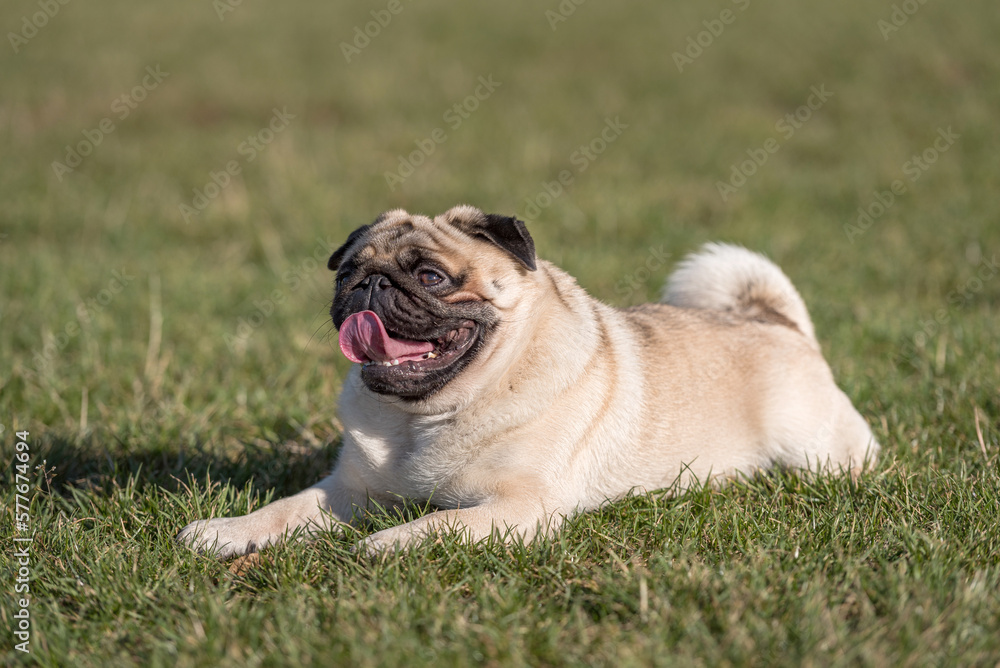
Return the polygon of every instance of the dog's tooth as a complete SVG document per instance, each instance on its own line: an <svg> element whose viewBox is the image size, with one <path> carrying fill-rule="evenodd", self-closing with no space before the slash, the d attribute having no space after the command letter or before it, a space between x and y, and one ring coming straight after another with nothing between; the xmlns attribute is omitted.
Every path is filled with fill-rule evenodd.
<svg viewBox="0 0 1000 668"><path fill-rule="evenodd" d="M429 352L425 357L425 359L433 359L437 357L438 356L436 352Z"/></svg>
<svg viewBox="0 0 1000 668"><path fill-rule="evenodd" d="M400 361L397 359L395 359L390 362L391 366L396 366L400 364Z"/></svg>

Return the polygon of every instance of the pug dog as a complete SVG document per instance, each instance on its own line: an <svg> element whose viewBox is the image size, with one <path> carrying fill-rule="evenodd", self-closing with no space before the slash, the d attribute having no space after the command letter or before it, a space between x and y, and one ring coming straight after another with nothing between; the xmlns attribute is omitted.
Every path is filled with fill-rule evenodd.
<svg viewBox="0 0 1000 668"><path fill-rule="evenodd" d="M282 541L295 530L298 537L362 521L367 513L409 501L438 508L418 519L367 536L360 547L370 553L402 548L440 532L458 531L467 539L529 540L554 531L568 515L593 509L629 494L721 480L777 466L856 474L871 465L879 446L868 425L836 383L823 356L804 302L783 272L763 256L733 245L710 244L684 261L669 279L662 302L618 310L590 297L568 273L536 257L534 243L522 221L460 205L434 218L393 209L353 232L328 260L337 282L330 311L344 356L355 362L344 382L338 409L344 428L342 448L332 473L314 486L241 517L198 520L180 531L179 541L220 557L245 554Z"/></svg>

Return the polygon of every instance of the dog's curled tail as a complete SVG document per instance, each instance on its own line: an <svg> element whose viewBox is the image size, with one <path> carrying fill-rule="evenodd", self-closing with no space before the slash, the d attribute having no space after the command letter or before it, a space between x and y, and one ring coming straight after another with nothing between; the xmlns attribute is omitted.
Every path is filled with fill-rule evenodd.
<svg viewBox="0 0 1000 668"><path fill-rule="evenodd" d="M775 264L763 256L739 246L719 243L708 243L698 252L688 256L671 275L665 288L663 302L677 307L709 309L733 313L753 320L785 325L796 329L806 336L815 349L819 349L812 323L805 304L790 280Z"/></svg>

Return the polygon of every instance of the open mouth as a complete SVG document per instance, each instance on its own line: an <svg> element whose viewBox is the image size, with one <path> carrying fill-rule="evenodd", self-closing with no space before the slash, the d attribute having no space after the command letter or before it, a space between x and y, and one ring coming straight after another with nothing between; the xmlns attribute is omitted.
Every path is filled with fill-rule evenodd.
<svg viewBox="0 0 1000 668"><path fill-rule="evenodd" d="M410 379L445 369L451 366L470 350L478 338L478 326L471 320L463 321L440 337L430 340L415 340L403 338L388 331L378 316L373 311L363 311L350 315L340 327L339 341L341 350L351 361L362 364L363 375L378 380L391 383L392 379Z"/></svg>

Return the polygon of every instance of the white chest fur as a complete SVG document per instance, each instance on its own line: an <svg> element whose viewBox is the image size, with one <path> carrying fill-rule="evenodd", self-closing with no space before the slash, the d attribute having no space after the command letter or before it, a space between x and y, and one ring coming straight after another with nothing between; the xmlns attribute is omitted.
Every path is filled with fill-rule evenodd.
<svg viewBox="0 0 1000 668"><path fill-rule="evenodd" d="M345 440L342 458L348 458L373 498L393 503L402 497L418 502L429 500L436 505L446 507L473 504L482 496L467 492L464 480L469 474L472 452L463 438L457 438L454 417L450 415L421 416L409 414L395 405L398 399L382 399L365 390L356 373L352 372L341 398L341 413L345 418Z"/></svg>

